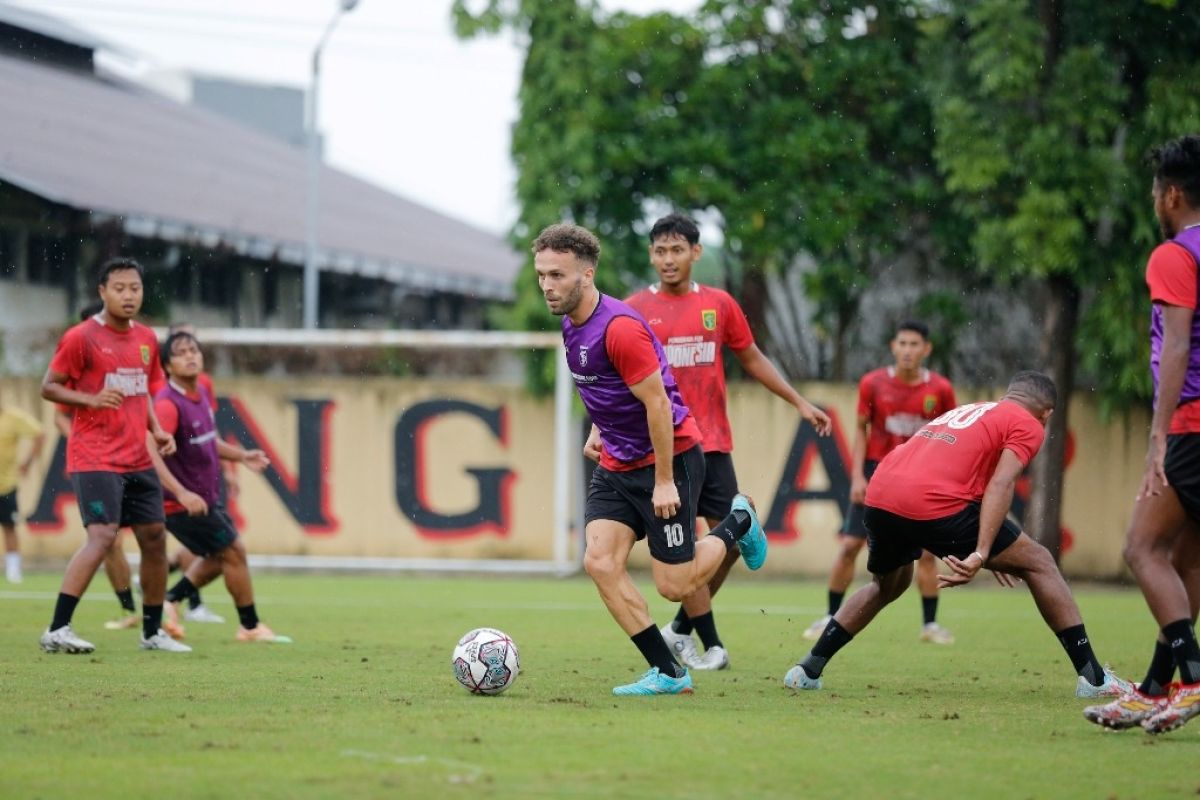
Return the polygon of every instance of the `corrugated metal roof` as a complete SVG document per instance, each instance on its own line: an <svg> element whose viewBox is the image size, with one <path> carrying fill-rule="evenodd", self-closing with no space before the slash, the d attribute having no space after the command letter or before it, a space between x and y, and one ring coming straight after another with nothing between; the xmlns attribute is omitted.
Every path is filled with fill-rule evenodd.
<svg viewBox="0 0 1200 800"><path fill-rule="evenodd" d="M129 52L98 37L92 33L76 26L60 18L40 13L32 9L0 2L0 22L30 31L44 36L91 50L103 49L124 54Z"/></svg>
<svg viewBox="0 0 1200 800"><path fill-rule="evenodd" d="M131 234L211 245L222 243L259 258L278 254L284 262L303 263L307 154L284 143L212 114L143 90L0 55L0 178L49 200L106 217L119 217ZM320 259L322 269L364 274L402 284L494 298L509 298L521 258L500 238L331 168L321 168Z"/></svg>

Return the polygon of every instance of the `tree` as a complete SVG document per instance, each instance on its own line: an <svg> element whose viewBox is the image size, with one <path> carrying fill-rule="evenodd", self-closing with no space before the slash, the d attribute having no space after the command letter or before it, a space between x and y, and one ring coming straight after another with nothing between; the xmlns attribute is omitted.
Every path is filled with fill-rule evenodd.
<svg viewBox="0 0 1200 800"><path fill-rule="evenodd" d="M1200 125L1193 89L1200 77L1192 56L1200 31L1200 18L1164 3L1130 0L1100 4L1071 0L966 0L948 4L948 14L929 20L926 56L936 131L935 154L959 211L973 222L972 243L978 272L1027 286L1043 303L1043 327L1035 347L1037 361L1056 382L1060 395L1043 451L1033 466L1034 489L1026 514L1026 529L1055 553L1059 552L1063 464L1070 401L1081 362L1093 370L1097 385L1115 406L1145 396L1145 323L1148 306L1139 276L1154 235L1147 216L1149 179L1140 159L1149 143Z"/></svg>

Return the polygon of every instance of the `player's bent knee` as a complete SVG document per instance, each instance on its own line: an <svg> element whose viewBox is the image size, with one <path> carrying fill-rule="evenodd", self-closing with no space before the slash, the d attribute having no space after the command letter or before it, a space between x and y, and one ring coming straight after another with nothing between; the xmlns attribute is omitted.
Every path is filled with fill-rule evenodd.
<svg viewBox="0 0 1200 800"><path fill-rule="evenodd" d="M596 582L602 582L610 580L620 574L621 568L614 557L604 554L593 555L589 553L585 555L584 568L588 575Z"/></svg>

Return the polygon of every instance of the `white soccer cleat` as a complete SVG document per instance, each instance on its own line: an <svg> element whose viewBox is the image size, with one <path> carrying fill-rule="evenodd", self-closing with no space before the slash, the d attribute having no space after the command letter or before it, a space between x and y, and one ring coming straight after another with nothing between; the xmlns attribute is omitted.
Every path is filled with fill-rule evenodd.
<svg viewBox="0 0 1200 800"><path fill-rule="evenodd" d="M140 649L145 650L157 650L182 653L187 652L192 652L192 648L170 637L165 631L160 628L157 633L149 638L142 638L140 641Z"/></svg>
<svg viewBox="0 0 1200 800"><path fill-rule="evenodd" d="M823 686L820 678L810 678L801 666L797 664L790 669L785 676L784 683L786 687L796 690L819 690Z"/></svg>
<svg viewBox="0 0 1200 800"><path fill-rule="evenodd" d="M191 622L221 624L225 623L225 618L211 611L206 605L202 604L194 608L190 609L184 613L184 619Z"/></svg>
<svg viewBox="0 0 1200 800"><path fill-rule="evenodd" d="M47 629L40 638L40 646L46 653L67 653L71 654L92 653L95 648L93 644L77 636L69 624L52 631Z"/></svg>
<svg viewBox="0 0 1200 800"><path fill-rule="evenodd" d="M825 628L832 619L832 615L825 615L812 623L802 634L802 639L810 641L814 641L820 638Z"/></svg>
<svg viewBox="0 0 1200 800"><path fill-rule="evenodd" d="M923 642L928 642L941 645L949 645L955 643L955 637L950 631L934 621L923 626L918 639Z"/></svg>
<svg viewBox="0 0 1200 800"><path fill-rule="evenodd" d="M702 671L713 671L727 669L730 665L728 654L725 648L719 645L715 645L697 658L696 663L692 665L694 669Z"/></svg>
<svg viewBox="0 0 1200 800"><path fill-rule="evenodd" d="M1098 686L1093 686L1082 676L1078 676L1075 694L1076 698L1092 699L1105 697L1118 698L1136 691L1135 685L1111 672L1108 668L1104 668L1104 681Z"/></svg>
<svg viewBox="0 0 1200 800"><path fill-rule="evenodd" d="M669 623L660 629L662 637L675 656L684 666L698 668L700 656L693 638L690 634L680 634L673 630Z"/></svg>

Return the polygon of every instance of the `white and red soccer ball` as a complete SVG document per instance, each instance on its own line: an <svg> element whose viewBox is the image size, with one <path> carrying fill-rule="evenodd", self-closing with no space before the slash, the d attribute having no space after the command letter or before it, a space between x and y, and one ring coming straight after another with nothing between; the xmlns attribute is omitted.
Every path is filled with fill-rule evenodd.
<svg viewBox="0 0 1200 800"><path fill-rule="evenodd" d="M473 693L491 695L500 694L511 686L516 679L520 669L518 651L512 639L499 630L488 628L478 628L467 633L459 641L453 653L452 664L455 676L461 685Z"/></svg>

